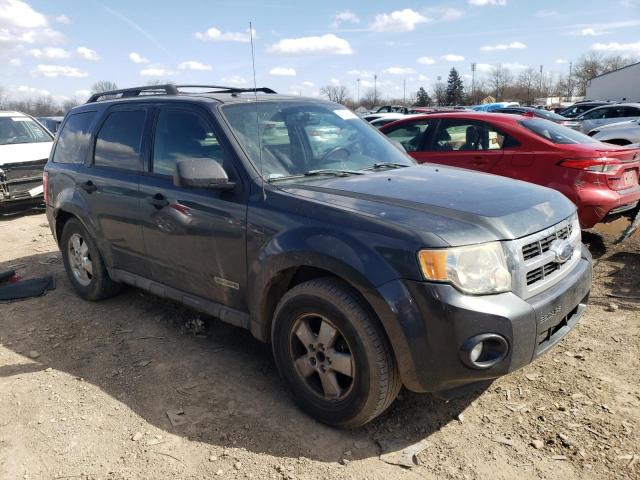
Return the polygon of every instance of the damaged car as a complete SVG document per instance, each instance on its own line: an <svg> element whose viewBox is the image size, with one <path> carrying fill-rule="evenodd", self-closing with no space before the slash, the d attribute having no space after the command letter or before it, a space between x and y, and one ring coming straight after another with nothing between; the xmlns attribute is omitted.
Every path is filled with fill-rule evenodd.
<svg viewBox="0 0 640 480"><path fill-rule="evenodd" d="M13 111L0 112L0 212L35 206L43 203L43 195L42 174L53 144L53 136L40 124L31 117L22 113Z"/></svg>

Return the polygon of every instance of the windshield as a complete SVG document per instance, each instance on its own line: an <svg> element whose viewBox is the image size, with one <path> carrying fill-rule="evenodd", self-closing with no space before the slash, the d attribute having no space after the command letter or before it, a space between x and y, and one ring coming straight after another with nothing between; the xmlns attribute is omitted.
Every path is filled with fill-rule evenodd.
<svg viewBox="0 0 640 480"><path fill-rule="evenodd" d="M302 176L321 171L339 171L345 174L376 168L381 165L406 166L414 164L413 160L397 148L383 136L345 107L336 104L282 101L278 102L261 102L257 105L258 117L256 122L256 103L226 105L221 110L239 141L245 148L257 170L259 170L261 161L264 178L270 181ZM256 133L259 125L260 142ZM259 145L263 148L261 159Z"/></svg>
<svg viewBox="0 0 640 480"><path fill-rule="evenodd" d="M38 124L29 117L20 116L14 117L0 117L0 145L34 143L51 142L53 137Z"/></svg>
<svg viewBox="0 0 640 480"><path fill-rule="evenodd" d="M531 119L518 122L523 126L537 135L557 144L587 144L598 143L600 142L584 134L563 126L544 119Z"/></svg>
<svg viewBox="0 0 640 480"><path fill-rule="evenodd" d="M553 121L566 120L566 117L563 116L550 111L545 110L541 109L536 109L535 114L540 117Z"/></svg>

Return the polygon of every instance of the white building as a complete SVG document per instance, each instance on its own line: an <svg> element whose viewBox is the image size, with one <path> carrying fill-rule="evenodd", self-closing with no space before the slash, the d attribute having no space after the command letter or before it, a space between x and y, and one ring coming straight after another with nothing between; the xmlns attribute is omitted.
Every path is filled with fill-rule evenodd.
<svg viewBox="0 0 640 480"><path fill-rule="evenodd" d="M593 78L588 81L586 91L586 98L592 100L634 102L640 102L640 62L639 62Z"/></svg>

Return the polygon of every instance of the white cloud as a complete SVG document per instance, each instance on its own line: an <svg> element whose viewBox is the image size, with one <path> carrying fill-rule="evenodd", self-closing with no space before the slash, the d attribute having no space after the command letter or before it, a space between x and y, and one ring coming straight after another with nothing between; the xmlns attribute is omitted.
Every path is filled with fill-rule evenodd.
<svg viewBox="0 0 640 480"><path fill-rule="evenodd" d="M271 69L270 68L269 74L273 76L296 76L296 71L294 68L288 67L275 67Z"/></svg>
<svg viewBox="0 0 640 480"><path fill-rule="evenodd" d="M321 36L315 36L283 39L268 47L268 51L275 54L286 55L330 54L348 55L354 53L348 41L333 34L326 34Z"/></svg>
<svg viewBox="0 0 640 480"><path fill-rule="evenodd" d="M33 29L47 26L46 16L36 11L25 2L17 0L3 0L0 4L0 27L24 29Z"/></svg>
<svg viewBox="0 0 640 480"><path fill-rule="evenodd" d="M78 47L76 50L77 54L82 58L86 60L93 61L98 61L100 58L96 51L88 48L86 47Z"/></svg>
<svg viewBox="0 0 640 480"><path fill-rule="evenodd" d="M87 72L82 71L76 67L56 65L39 64L31 73L34 76L57 77L75 77L79 78L88 76Z"/></svg>
<svg viewBox="0 0 640 480"><path fill-rule="evenodd" d="M156 77L161 77L175 74L176 73L168 69L167 69L160 65L150 65L150 66L142 69L138 72L141 76Z"/></svg>
<svg viewBox="0 0 640 480"><path fill-rule="evenodd" d="M520 49L524 49L528 47L520 41L514 41L508 44L498 44L494 46L485 46L481 47L481 51L493 51L497 50Z"/></svg>
<svg viewBox="0 0 640 480"><path fill-rule="evenodd" d="M361 78L372 78L374 74L372 72L365 70L352 69L352 70L347 71L347 75L357 76Z"/></svg>
<svg viewBox="0 0 640 480"><path fill-rule="evenodd" d="M422 74L421 73L418 77L418 80L421 81L429 81L429 77L426 76Z"/></svg>
<svg viewBox="0 0 640 480"><path fill-rule="evenodd" d="M18 87L17 91L21 93L36 94L42 96L49 96L50 92L46 90L36 88L22 85Z"/></svg>
<svg viewBox="0 0 640 480"><path fill-rule="evenodd" d="M465 60L465 57L460 55L452 54L447 54L440 57L443 59L450 62L460 62Z"/></svg>
<svg viewBox="0 0 640 480"><path fill-rule="evenodd" d="M63 14L61 14L54 19L59 23L67 25L71 23L71 21L69 17Z"/></svg>
<svg viewBox="0 0 640 480"><path fill-rule="evenodd" d="M415 73L415 69L408 67L404 67L395 66L384 69L384 72L389 74L396 75L404 75L408 74Z"/></svg>
<svg viewBox="0 0 640 480"><path fill-rule="evenodd" d="M306 86L307 87L312 87L316 85L313 82L309 81L305 81L301 83L303 84L302 85Z"/></svg>
<svg viewBox="0 0 640 480"><path fill-rule="evenodd" d="M139 64L149 63L149 59L142 57L139 53L135 52L131 52L128 57L130 61L134 63Z"/></svg>
<svg viewBox="0 0 640 480"><path fill-rule="evenodd" d="M443 12L439 19L442 21L452 21L460 18L466 13L462 10L454 8L446 8Z"/></svg>
<svg viewBox="0 0 640 480"><path fill-rule="evenodd" d="M602 30L598 30L590 27L588 28L584 28L582 29L578 32L573 32L574 35L587 36L599 36L607 34L608 32Z"/></svg>
<svg viewBox="0 0 640 480"><path fill-rule="evenodd" d="M350 22L348 23L359 24L360 20L356 14L349 10L345 10L336 14L333 18L332 27L337 28L343 23Z"/></svg>
<svg viewBox="0 0 640 480"><path fill-rule="evenodd" d="M379 14L375 16L374 21L370 24L369 28L374 31L383 32L406 32L413 31L417 24L425 23L428 19L419 13L411 9L406 8L406 9L394 11L389 14L385 13Z"/></svg>
<svg viewBox="0 0 640 480"><path fill-rule="evenodd" d="M507 0L468 0L469 5L476 6L504 6L507 4Z"/></svg>
<svg viewBox="0 0 640 480"><path fill-rule="evenodd" d="M592 49L597 51L610 52L622 52L640 54L640 42L628 43L611 42L606 44L604 43L596 43L592 45Z"/></svg>
<svg viewBox="0 0 640 480"><path fill-rule="evenodd" d="M245 43L250 42L251 37L248 29L244 32L223 32L213 26L204 32L197 32L194 34L195 38L205 41L226 41L243 42ZM255 28L252 32L254 38L257 38Z"/></svg>
<svg viewBox="0 0 640 480"><path fill-rule="evenodd" d="M436 60L431 57L425 56L421 57L419 57L416 61L417 63L425 65L432 65L436 63Z"/></svg>
<svg viewBox="0 0 640 480"><path fill-rule="evenodd" d="M485 63L476 63L476 70L480 72L488 72L492 70L492 65Z"/></svg>
<svg viewBox="0 0 640 480"><path fill-rule="evenodd" d="M9 64L13 66L20 66L22 65L22 61L18 58L14 58L9 60Z"/></svg>
<svg viewBox="0 0 640 480"><path fill-rule="evenodd" d="M226 77L222 78L221 80L225 83L238 86L242 86L248 84L247 80L243 77L236 75L232 75L234 76Z"/></svg>
<svg viewBox="0 0 640 480"><path fill-rule="evenodd" d="M566 64L567 62L567 60L560 58L559 58L555 60L555 63L558 64Z"/></svg>
<svg viewBox="0 0 640 480"><path fill-rule="evenodd" d="M335 78L331 78L330 81L331 84L336 86L340 85L340 81L339 80Z"/></svg>
<svg viewBox="0 0 640 480"><path fill-rule="evenodd" d="M207 71L212 70L212 65L204 64L200 62L192 60L181 62L178 66L179 69L184 70Z"/></svg>
<svg viewBox="0 0 640 480"><path fill-rule="evenodd" d="M83 89L81 90L77 90L73 93L78 97L83 98L87 98L91 95L91 91L89 90Z"/></svg>
<svg viewBox="0 0 640 480"><path fill-rule="evenodd" d="M46 47L41 49L37 48L31 49L26 51L25 54L32 57L40 59L40 58L49 59L62 59L69 58L70 54L62 48L52 47Z"/></svg>
<svg viewBox="0 0 640 480"><path fill-rule="evenodd" d="M364 88L370 88L374 86L374 83L368 80L361 80L361 86Z"/></svg>

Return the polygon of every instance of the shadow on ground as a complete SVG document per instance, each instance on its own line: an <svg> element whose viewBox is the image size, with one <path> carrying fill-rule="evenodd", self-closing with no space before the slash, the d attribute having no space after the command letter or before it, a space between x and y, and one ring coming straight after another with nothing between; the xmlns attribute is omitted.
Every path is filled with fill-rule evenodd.
<svg viewBox="0 0 640 480"><path fill-rule="evenodd" d="M24 356L35 350L40 354L35 363L21 362L0 367L0 377L26 374L48 368L64 372L93 384L129 408L147 422L173 434L219 446L231 446L282 457L303 457L328 462L340 461L348 449L352 459L371 457L379 453L376 439L396 439L409 445L429 436L456 418L481 392L477 392L446 402L427 394L416 394L404 391L388 412L361 429L353 431L337 430L318 423L297 409L277 374L269 346L254 339L248 332L202 316L184 307L132 288L111 299L95 303L83 301L72 290L60 262L51 262L51 253L25 257L0 264L0 269L11 263L27 264L28 276L54 274L58 287L43 297L3 305L4 312L0 319L0 344ZM166 414L173 410L184 411L184 425L173 426ZM359 448L353 448L357 439Z"/></svg>

